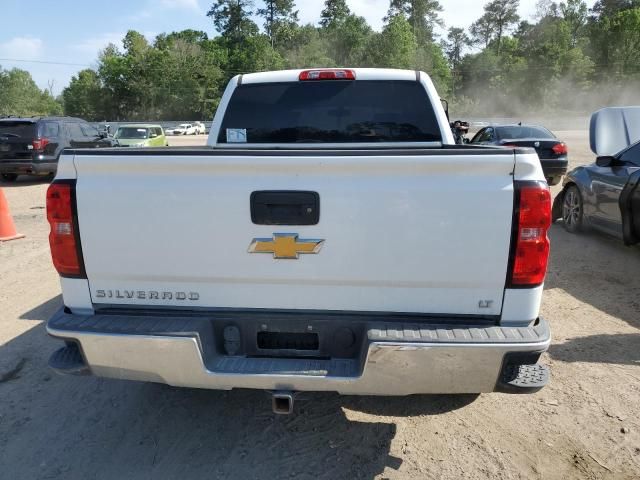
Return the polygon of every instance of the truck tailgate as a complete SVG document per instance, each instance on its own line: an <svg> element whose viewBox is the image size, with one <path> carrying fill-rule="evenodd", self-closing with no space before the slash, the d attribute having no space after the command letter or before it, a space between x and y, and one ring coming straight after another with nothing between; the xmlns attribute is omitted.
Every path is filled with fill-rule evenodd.
<svg viewBox="0 0 640 480"><path fill-rule="evenodd" d="M255 151L196 149L195 150L77 152L74 161L77 174L78 221L86 271L93 304L161 306L189 308L206 307L415 312L439 314L500 315L505 284L511 236L514 157L513 151L427 149L417 150ZM311 191L319 194L320 218L316 225L255 225L250 217L251 192L264 190ZM300 239L324 239L317 255L302 255L297 259L275 259L272 255L247 252L254 238L272 238L274 234L298 234Z"/></svg>

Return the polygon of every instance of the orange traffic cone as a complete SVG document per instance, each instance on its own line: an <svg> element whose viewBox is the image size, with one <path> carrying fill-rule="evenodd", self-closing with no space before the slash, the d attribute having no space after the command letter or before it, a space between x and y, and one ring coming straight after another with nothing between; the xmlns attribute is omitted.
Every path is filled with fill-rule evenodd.
<svg viewBox="0 0 640 480"><path fill-rule="evenodd" d="M16 231L14 223L10 213L8 203L2 190L0 187L0 242L1 242L22 238L26 235L18 234Z"/></svg>

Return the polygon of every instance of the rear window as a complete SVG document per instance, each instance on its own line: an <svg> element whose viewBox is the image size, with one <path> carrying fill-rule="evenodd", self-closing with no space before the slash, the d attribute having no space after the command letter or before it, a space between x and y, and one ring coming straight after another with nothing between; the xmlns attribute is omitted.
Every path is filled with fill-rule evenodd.
<svg viewBox="0 0 640 480"><path fill-rule="evenodd" d="M128 139L146 139L148 136L148 131L146 128L128 127L119 127L115 135L115 138Z"/></svg>
<svg viewBox="0 0 640 480"><path fill-rule="evenodd" d="M541 139L554 139L555 137L550 131L543 127L531 126L509 126L507 127L500 127L496 129L499 139L505 140L526 139L532 138Z"/></svg>
<svg viewBox="0 0 640 480"><path fill-rule="evenodd" d="M441 141L441 134L434 110L423 86L415 81L318 81L257 84L241 85L234 91L221 126L217 143L320 143L395 142L422 142Z"/></svg>
<svg viewBox="0 0 640 480"><path fill-rule="evenodd" d="M5 121L0 121L0 135L3 136L18 138L35 138L35 133L36 129L35 127L35 123L31 122Z"/></svg>
<svg viewBox="0 0 640 480"><path fill-rule="evenodd" d="M59 124L52 122L43 122L40 126L40 137L57 137L59 134Z"/></svg>

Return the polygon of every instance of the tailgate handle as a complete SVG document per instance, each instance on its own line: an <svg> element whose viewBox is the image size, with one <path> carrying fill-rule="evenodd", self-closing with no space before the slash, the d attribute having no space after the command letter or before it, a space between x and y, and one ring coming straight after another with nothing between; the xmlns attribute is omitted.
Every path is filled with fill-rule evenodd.
<svg viewBox="0 0 640 480"><path fill-rule="evenodd" d="M315 225L319 223L320 206L319 193L311 191L253 191L250 198L251 219L254 224L261 225Z"/></svg>

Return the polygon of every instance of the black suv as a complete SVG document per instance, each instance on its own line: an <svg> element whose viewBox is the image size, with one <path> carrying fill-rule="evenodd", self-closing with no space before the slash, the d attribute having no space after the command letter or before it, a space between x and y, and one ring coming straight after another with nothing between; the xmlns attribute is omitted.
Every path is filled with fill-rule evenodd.
<svg viewBox="0 0 640 480"><path fill-rule="evenodd" d="M14 182L19 174L37 174L52 175L56 173L59 156L63 149L70 147L84 147L88 148L111 147L119 145L116 140L99 131L89 123L81 119L69 117L40 117L29 118L7 117L0 119L0 175L3 181Z"/></svg>

